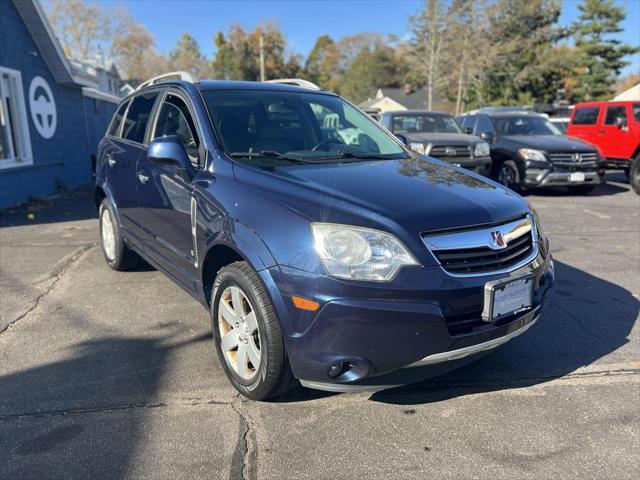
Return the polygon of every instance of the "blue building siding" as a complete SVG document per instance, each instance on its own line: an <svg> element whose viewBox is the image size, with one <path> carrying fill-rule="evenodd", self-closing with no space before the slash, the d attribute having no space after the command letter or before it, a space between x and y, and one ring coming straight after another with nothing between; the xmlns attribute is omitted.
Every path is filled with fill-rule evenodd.
<svg viewBox="0 0 640 480"><path fill-rule="evenodd" d="M0 170L0 208L14 205L25 201L31 197L40 197L54 192L57 187L71 187L91 182L93 173L92 158L116 106L112 103L83 96L80 85L61 85L55 81L12 2L2 0L0 4L0 66L20 71L29 128L33 165ZM30 82L37 76L44 78L51 89L56 104L57 122L55 134L49 140L40 136L32 121L28 98Z"/></svg>

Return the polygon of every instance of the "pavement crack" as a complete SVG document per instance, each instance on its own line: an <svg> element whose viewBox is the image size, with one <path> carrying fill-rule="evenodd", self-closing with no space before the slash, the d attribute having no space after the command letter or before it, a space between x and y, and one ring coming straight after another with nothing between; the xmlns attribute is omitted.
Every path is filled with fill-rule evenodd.
<svg viewBox="0 0 640 480"><path fill-rule="evenodd" d="M257 441L250 417L242 408L243 399L238 395L237 400L230 404L233 411L238 415L240 423L240 428L238 440L234 452L231 466L230 477L231 480L253 480L257 478Z"/></svg>
<svg viewBox="0 0 640 480"><path fill-rule="evenodd" d="M45 411L25 412L21 413L0 415L0 421L37 417L48 417L89 414L121 411L135 409L148 409L177 406L182 406L186 407L202 405L232 405L231 401L207 398L192 398L172 401L167 400L155 402L135 402L122 404L108 405L80 408L64 408Z"/></svg>
<svg viewBox="0 0 640 480"><path fill-rule="evenodd" d="M0 328L0 334L4 333L14 326L19 322L29 316L32 312L36 310L44 298L51 293L57 284L72 265L76 262L88 251L96 244L92 242L79 248L69 257L65 261L58 265L57 269L44 281L53 279L53 282L42 292L37 296L29 308L23 313L3 327Z"/></svg>

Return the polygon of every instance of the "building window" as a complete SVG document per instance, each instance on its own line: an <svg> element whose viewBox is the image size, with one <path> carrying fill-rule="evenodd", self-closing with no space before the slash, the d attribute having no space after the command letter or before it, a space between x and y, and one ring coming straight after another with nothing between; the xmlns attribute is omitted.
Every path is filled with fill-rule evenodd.
<svg viewBox="0 0 640 480"><path fill-rule="evenodd" d="M0 67L0 169L31 165L32 161L30 138L20 71Z"/></svg>

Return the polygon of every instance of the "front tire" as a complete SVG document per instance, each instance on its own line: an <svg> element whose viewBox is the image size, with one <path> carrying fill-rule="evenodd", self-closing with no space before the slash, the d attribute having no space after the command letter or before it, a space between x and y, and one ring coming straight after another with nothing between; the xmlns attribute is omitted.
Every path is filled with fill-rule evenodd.
<svg viewBox="0 0 640 480"><path fill-rule="evenodd" d="M266 291L259 277L247 262L236 262L221 269L217 274L212 291L211 312L213 336L219 359L230 382L243 395L254 400L265 400L279 395L287 391L295 384L285 349L282 335L275 312Z"/></svg>
<svg viewBox="0 0 640 480"><path fill-rule="evenodd" d="M506 187L516 192L520 192L522 190L520 174L516 164L513 160L505 160L497 166L494 176L496 181Z"/></svg>
<svg viewBox="0 0 640 480"><path fill-rule="evenodd" d="M138 265L140 257L125 244L122 233L117 221L114 208L110 202L105 198L100 205L99 210L99 220L101 247L107 264L112 269L118 271L130 270Z"/></svg>
<svg viewBox="0 0 640 480"><path fill-rule="evenodd" d="M631 166L629 174L629 181L631 186L635 193L640 195L640 154L634 160Z"/></svg>

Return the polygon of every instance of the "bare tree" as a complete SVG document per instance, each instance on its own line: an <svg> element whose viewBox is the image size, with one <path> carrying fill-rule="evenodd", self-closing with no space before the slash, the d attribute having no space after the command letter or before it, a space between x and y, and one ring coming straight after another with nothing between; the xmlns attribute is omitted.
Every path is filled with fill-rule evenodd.
<svg viewBox="0 0 640 480"><path fill-rule="evenodd" d="M410 18L410 23L414 38L412 42L411 54L412 68L416 74L418 81L425 83L427 92L427 108L431 109L433 104L433 98L443 83L441 74L443 66L441 52L446 39L447 17L447 0L426 0L423 8L417 15Z"/></svg>

